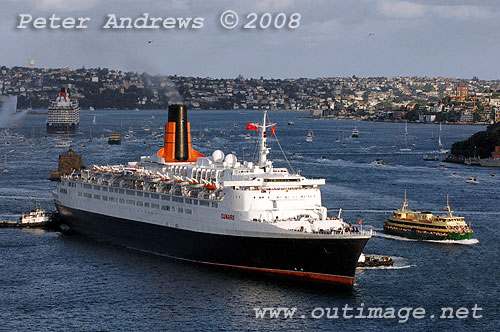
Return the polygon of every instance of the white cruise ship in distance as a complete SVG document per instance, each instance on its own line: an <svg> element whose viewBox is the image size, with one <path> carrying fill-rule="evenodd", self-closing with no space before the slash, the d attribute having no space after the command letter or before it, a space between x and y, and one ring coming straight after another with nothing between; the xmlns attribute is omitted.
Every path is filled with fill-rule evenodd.
<svg viewBox="0 0 500 332"><path fill-rule="evenodd" d="M322 206L319 186L325 183L325 179L310 179L291 173L285 168L275 168L268 158L267 132L274 133L275 124L267 124L265 112L262 124L254 123L247 124L247 130L255 130L259 132L258 160L254 162L240 162L235 155L217 150L207 157L191 148L190 124L187 120L187 111L183 105L171 105L165 130L164 146L158 153L121 165L97 165L92 168L63 177L53 194L61 219L75 231L89 237L111 243L187 261L333 283L352 288L358 258L371 235L347 224L338 216L329 216L326 207Z"/></svg>
<svg viewBox="0 0 500 332"><path fill-rule="evenodd" d="M46 123L48 135L71 136L75 134L75 131L79 123L79 114L80 108L77 99L71 97L68 91L63 88L56 100L51 103L48 109L48 113Z"/></svg>

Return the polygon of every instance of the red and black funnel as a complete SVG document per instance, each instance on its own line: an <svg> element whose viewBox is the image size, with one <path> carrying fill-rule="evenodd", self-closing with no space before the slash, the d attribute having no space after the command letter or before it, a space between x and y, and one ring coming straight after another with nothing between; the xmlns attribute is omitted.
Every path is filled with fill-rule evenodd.
<svg viewBox="0 0 500 332"><path fill-rule="evenodd" d="M168 121L165 126L164 147L158 151L158 156L164 158L165 162L192 162L196 161L198 157L204 157L204 155L191 148L191 141L190 124L187 120L187 110L184 104L169 105Z"/></svg>

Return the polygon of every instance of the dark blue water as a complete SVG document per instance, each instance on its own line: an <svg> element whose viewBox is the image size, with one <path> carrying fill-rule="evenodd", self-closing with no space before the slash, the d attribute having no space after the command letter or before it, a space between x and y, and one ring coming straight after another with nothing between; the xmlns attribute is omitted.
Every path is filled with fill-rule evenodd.
<svg viewBox="0 0 500 332"><path fill-rule="evenodd" d="M322 188L323 201L333 215L342 207L344 218L355 222L362 218L364 228L371 228L378 232L368 243L364 253L389 255L395 258L395 268L359 270L353 292L341 293L325 285L317 286L207 268L99 243L77 236L39 230L0 229L0 331L140 331L261 330L412 331L498 331L500 297L498 228L500 200L500 170L449 164L447 170L438 168L441 162L423 162L423 156L438 149L438 126L409 124L409 152L400 152L404 144L404 125L343 120L315 120L298 118L305 113L272 112L269 119L278 123L276 132L286 154L296 154L291 160L292 167L308 177L326 177L327 184ZM45 137L44 115L26 115L7 137L0 132L0 155L3 169L5 154L8 173L0 173L0 219L13 220L34 206L35 197L46 208L52 209L51 192L55 185L47 180L50 171L57 169L58 154L66 150L55 146L56 137ZM162 128L167 118L167 112L101 111L81 113L80 133L73 139L74 150L83 153L85 165L125 162L157 150L161 140L152 139L151 130ZM388 212L401 206L406 188L411 208L440 211L449 193L451 208L472 223L475 240L450 243L412 241L384 235L380 227ZM206 154L219 147L227 153L233 150L241 158L249 159L252 155L254 139L245 140L245 123L260 120L261 112L199 112L189 112L197 150ZM396 318L377 319L359 318L336 318L318 317L325 308L341 308L346 305L355 308L382 307L386 313L392 306L396 311ZM484 128L475 126L443 126L442 140L446 147ZM297 307L295 318L255 318L255 307ZM456 318L440 319L441 307L472 308L476 305L483 309L475 313L482 318ZM400 322L397 313L402 307L425 308L425 318ZM123 145L108 147L104 138L112 131L122 131ZM277 144L271 141L271 158L276 159L275 166L287 166ZM475 174L480 184L465 184L464 179ZM361 131L358 139L348 139L355 126ZM305 137L310 129L314 131L313 143L306 143ZM124 139L130 127L135 139ZM378 158L385 163L381 167L373 164ZM150 125L151 131L143 131L139 126ZM97 124L91 125L95 114Z"/></svg>

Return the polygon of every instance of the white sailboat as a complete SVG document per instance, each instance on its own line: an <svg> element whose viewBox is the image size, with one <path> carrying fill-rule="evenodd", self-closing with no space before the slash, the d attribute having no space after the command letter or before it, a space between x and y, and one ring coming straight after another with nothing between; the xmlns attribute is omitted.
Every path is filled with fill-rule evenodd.
<svg viewBox="0 0 500 332"><path fill-rule="evenodd" d="M306 137L306 141L308 142L312 142L313 137L314 135L312 130L311 130Z"/></svg>
<svg viewBox="0 0 500 332"><path fill-rule="evenodd" d="M441 137L442 133L442 125L440 122L439 136L438 141L439 149L439 153L448 153L449 151L448 149L444 149L443 146Z"/></svg>
<svg viewBox="0 0 500 332"><path fill-rule="evenodd" d="M93 116L92 124L95 125L96 125L96 115Z"/></svg>
<svg viewBox="0 0 500 332"><path fill-rule="evenodd" d="M439 147L442 147L443 146L441 138L442 130L442 126L440 122L440 124L439 136L438 143Z"/></svg>
<svg viewBox="0 0 500 332"><path fill-rule="evenodd" d="M413 150L412 149L408 147L408 129L407 122L405 122L405 146L404 148L400 148L400 151L404 152L408 152Z"/></svg>

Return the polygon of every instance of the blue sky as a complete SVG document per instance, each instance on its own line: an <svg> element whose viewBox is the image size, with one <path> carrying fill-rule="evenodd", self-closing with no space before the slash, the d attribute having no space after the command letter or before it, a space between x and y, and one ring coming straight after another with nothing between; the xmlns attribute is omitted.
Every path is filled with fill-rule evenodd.
<svg viewBox="0 0 500 332"><path fill-rule="evenodd" d="M131 0L0 0L0 65L27 65L29 59L34 59L38 67L104 67L157 74L221 77L230 78L240 74L246 77L284 78L346 76L435 76L490 79L500 79L500 68L497 64L500 52L500 0L447 0L439 1L359 0L355 1L315 0L310 1L288 0L231 1ZM154 17L205 17L204 27L197 30L102 30L106 15L111 13L124 17L139 18L144 12ZM301 13L300 27L296 29L245 30L240 28L225 30L219 25L219 15L230 8L240 15L240 21L244 21L247 13ZM61 17L91 17L88 29L79 31L16 29L19 13L45 17L54 13Z"/></svg>

